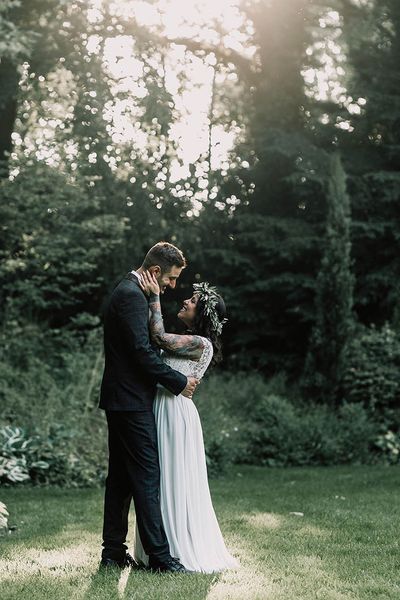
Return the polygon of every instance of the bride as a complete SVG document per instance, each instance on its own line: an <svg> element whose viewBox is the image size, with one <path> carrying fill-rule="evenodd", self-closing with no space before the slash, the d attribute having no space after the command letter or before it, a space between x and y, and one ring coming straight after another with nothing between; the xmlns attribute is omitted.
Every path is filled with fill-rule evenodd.
<svg viewBox="0 0 400 600"><path fill-rule="evenodd" d="M178 557L187 570L208 573L238 567L238 563L227 550L214 512L208 484L203 436L198 412L192 400L181 395L176 397L163 387L158 387L154 403L154 410L157 430L161 476L160 485L160 500L162 517L172 556ZM188 328L191 334L181 335L166 333L164 328L159 297L160 289L155 277L148 272L143 272L141 285L143 290L150 295L149 305L150 313L150 331L153 342L165 351L163 356L166 363L186 375L192 375L199 379L203 376L209 365L217 362L221 357L220 337L226 314L225 304L215 289L206 283L194 284L194 295L185 301L177 316ZM148 558L145 553L136 526L134 550L134 557L139 564L148 565Z"/></svg>

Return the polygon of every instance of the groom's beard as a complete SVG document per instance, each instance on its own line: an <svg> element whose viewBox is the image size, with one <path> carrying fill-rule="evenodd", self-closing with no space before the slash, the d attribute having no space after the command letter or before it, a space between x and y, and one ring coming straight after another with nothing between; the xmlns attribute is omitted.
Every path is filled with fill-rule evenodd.
<svg viewBox="0 0 400 600"><path fill-rule="evenodd" d="M160 288L160 294L164 294L165 290L167 286L160 281L157 281Z"/></svg>

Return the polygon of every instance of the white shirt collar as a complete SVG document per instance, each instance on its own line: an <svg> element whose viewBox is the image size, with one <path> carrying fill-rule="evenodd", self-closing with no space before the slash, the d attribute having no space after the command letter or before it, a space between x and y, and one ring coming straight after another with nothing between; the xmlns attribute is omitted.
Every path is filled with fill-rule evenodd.
<svg viewBox="0 0 400 600"><path fill-rule="evenodd" d="M133 270L130 272L137 277L140 282L142 279L141 275L137 272L137 271Z"/></svg>

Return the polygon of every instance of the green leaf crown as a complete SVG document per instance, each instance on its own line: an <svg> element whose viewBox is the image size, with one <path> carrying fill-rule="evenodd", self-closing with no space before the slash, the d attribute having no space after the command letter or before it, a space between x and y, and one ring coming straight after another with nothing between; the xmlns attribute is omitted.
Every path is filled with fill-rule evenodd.
<svg viewBox="0 0 400 600"><path fill-rule="evenodd" d="M208 282L202 282L194 284L193 285L194 292L199 295L200 300L204 303L204 312L209 318L211 322L211 328L217 335L221 334L223 326L227 322L226 318L219 320L216 308L220 298L219 294L214 286L210 286Z"/></svg>

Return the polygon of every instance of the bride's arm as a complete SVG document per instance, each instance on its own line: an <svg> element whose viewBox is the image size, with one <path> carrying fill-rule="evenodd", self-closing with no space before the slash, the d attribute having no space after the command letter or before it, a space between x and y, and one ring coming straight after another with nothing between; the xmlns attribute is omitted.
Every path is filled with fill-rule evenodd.
<svg viewBox="0 0 400 600"><path fill-rule="evenodd" d="M150 322L149 322L151 338L156 345L171 353L194 360L200 360L204 347L203 339L199 336L193 335L183 335L168 333L165 331L161 309L160 299L158 294L151 292L149 304L150 314Z"/></svg>

